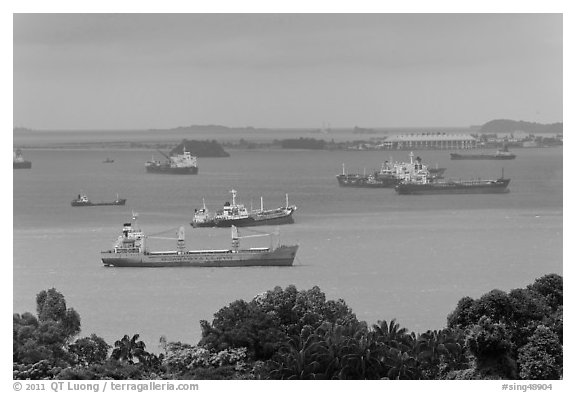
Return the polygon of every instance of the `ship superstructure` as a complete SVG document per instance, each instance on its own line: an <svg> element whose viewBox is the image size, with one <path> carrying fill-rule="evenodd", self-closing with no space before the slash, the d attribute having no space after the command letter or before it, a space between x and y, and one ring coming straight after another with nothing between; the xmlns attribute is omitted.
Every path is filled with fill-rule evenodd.
<svg viewBox="0 0 576 393"><path fill-rule="evenodd" d="M31 161L25 160L20 149L17 149L17 150L13 152L13 169L30 169L32 165Z"/></svg>

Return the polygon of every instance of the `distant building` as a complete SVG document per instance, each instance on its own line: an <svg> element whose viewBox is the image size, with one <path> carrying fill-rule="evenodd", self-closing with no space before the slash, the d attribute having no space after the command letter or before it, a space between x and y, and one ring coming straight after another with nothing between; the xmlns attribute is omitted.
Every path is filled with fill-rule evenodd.
<svg viewBox="0 0 576 393"><path fill-rule="evenodd" d="M436 132L430 132L432 133L408 134L401 134L389 136L383 143L384 148L389 149L405 150L406 149L472 149L477 147L477 139L471 135L463 134L451 134Z"/></svg>

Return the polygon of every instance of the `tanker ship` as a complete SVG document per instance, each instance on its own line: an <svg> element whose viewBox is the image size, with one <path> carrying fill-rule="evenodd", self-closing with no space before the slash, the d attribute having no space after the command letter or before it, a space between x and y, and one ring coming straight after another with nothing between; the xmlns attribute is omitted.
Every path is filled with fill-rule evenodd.
<svg viewBox="0 0 576 393"><path fill-rule="evenodd" d="M505 179L503 171L500 179L478 179L474 180L446 181L429 181L425 178L421 178L413 181L405 181L396 186L395 189L398 194L490 194L509 193L508 185L511 179Z"/></svg>
<svg viewBox="0 0 576 393"><path fill-rule="evenodd" d="M194 227L230 227L232 226L241 227L267 225L278 225L294 223L293 214L297 208L295 205L290 205L288 201L288 196L286 193L286 201L285 205L274 209L264 209L263 200L261 196L261 204L259 210L253 210L249 211L244 205L236 202L237 190L231 190L232 198L232 202L226 202L221 210L217 210L215 214L211 214L203 202L203 208L195 210L193 219L190 224Z"/></svg>
<svg viewBox="0 0 576 393"><path fill-rule="evenodd" d="M177 155L169 156L159 150L158 150L163 156L167 158L167 161L163 162L156 160L147 161L145 164L146 171L150 173L179 174L190 174L194 175L198 173L197 158L193 156L183 148L183 153Z"/></svg>
<svg viewBox="0 0 576 393"><path fill-rule="evenodd" d="M483 153L477 154L468 154L450 153L451 160L508 160L515 159L516 155L508 151L507 147L505 145L503 148L499 149L496 153L492 154Z"/></svg>

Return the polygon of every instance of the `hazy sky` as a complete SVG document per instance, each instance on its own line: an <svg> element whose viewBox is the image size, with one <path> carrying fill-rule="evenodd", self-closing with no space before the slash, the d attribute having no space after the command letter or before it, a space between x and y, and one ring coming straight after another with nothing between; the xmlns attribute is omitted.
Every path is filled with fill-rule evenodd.
<svg viewBox="0 0 576 393"><path fill-rule="evenodd" d="M194 124L218 124L230 126L278 127L319 127L329 123L332 127L465 126L502 118L550 123L562 121L562 14L15 14L14 22L14 125L40 129L129 129L166 128Z"/></svg>

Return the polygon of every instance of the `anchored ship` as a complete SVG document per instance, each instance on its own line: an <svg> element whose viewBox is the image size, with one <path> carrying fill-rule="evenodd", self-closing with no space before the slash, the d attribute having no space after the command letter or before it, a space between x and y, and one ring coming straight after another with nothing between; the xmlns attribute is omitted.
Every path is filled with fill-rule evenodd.
<svg viewBox="0 0 576 393"><path fill-rule="evenodd" d="M163 156L167 158L167 161L161 162L153 159L145 163L145 167L148 173L181 174L197 174L198 172L197 158L193 156L183 148L183 153L173 156L169 156L159 150L158 150Z"/></svg>
<svg viewBox="0 0 576 393"><path fill-rule="evenodd" d="M117 197L115 201L109 202L91 202L85 194L78 194L77 198L71 201L71 206L75 207L90 206L122 206L126 204L126 199Z"/></svg>
<svg viewBox="0 0 576 393"><path fill-rule="evenodd" d="M286 205L275 209L264 209L262 196L261 201L260 209L250 211L242 204L236 203L237 190L231 190L232 198L232 203L226 202L221 210L212 215L207 209L203 199L203 208L195 210L195 214L191 223L192 227L229 227L233 225L237 227L241 227L265 225L273 225L290 224L294 222L292 215L296 211L297 207L288 203L288 195L286 194Z"/></svg>
<svg viewBox="0 0 576 393"><path fill-rule="evenodd" d="M259 233L240 237L236 226L231 226L232 238L232 244L230 249L216 250L187 250L185 244L185 231L183 226L178 231L176 250L164 251L150 251L147 246L147 237L137 225L137 214L133 213L132 223L124 223L122 233L118 238L112 250L101 252L101 258L104 266L125 267L233 267L256 266L292 266L299 245L270 245L270 247L248 248L240 248L240 239L251 237L272 236L268 233Z"/></svg>
<svg viewBox="0 0 576 393"><path fill-rule="evenodd" d="M32 165L31 161L25 160L20 149L17 149L13 154L13 169L30 169Z"/></svg>
<svg viewBox="0 0 576 393"><path fill-rule="evenodd" d="M430 179L439 178L446 168L441 168L437 169L434 174L430 171L428 167L422 164L420 156L415 158L413 152L410 152L410 163L400 162L391 162L387 161L383 163L380 170L368 175L364 174L347 174L345 170L345 165L342 166L342 173L336 176L340 186L345 187L372 188L392 188L399 184L403 181L418 177L424 176Z"/></svg>
<svg viewBox="0 0 576 393"><path fill-rule="evenodd" d="M409 181L403 182L395 187L397 194L485 194L508 193L508 186L511 180L504 178L504 174L502 171L502 178L496 179L482 180L484 179L457 181L429 181L425 178L413 181Z"/></svg>
<svg viewBox="0 0 576 393"><path fill-rule="evenodd" d="M506 160L515 159L516 155L508 151L508 149L505 145L504 147L500 149L494 154L466 154L450 153L451 160Z"/></svg>

